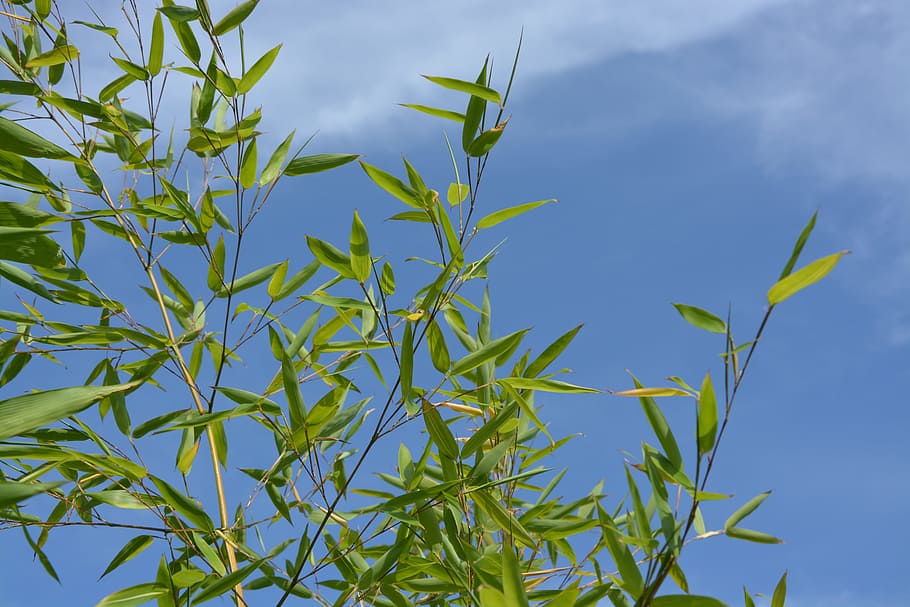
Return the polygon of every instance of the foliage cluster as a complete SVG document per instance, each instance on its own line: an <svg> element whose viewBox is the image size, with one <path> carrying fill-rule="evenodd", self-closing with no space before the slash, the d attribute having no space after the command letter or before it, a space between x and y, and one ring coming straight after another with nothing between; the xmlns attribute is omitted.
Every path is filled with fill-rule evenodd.
<svg viewBox="0 0 910 607"><path fill-rule="evenodd" d="M778 539L740 524L769 494L763 493L735 509L720 529L710 531L701 517L700 503L729 497L706 488L740 386L765 324L778 303L830 272L843 252L793 270L815 220L804 229L779 280L768 292L768 310L753 341L735 343L728 320L691 305L675 306L685 320L724 339L722 386L706 375L696 389L675 376L671 387L635 387L617 394L637 398L658 439L625 467L629 494L611 505L599 488L575 499L560 497L562 475L541 465L571 437L552 437L536 403L542 394L596 392L562 380L554 365L580 329L571 329L538 353L522 347L527 330L496 336L491 325L491 301L485 290L465 287L483 283L496 250L475 254L475 235L549 202L544 200L483 213L479 190L491 153L507 127L506 110L515 64L504 92L494 89L488 60L473 81L428 75L429 82L466 96L464 112L413 104L409 108L454 123L462 138L448 148L453 181L436 191L406 158L399 177L347 153L304 155L291 133L273 148L257 129L263 113L246 102L280 54L280 45L251 60L245 53L243 25L259 4L251 0L218 14L203 0L190 7L165 0L153 10L125 1L121 15L71 19L53 0L4 0L0 60L7 70L0 124L0 185L12 200L0 203L0 275L5 281L0 322L0 520L7 533L17 528L49 576L58 578L45 544L65 527L77 525L129 533L128 539L100 573L108 576L135 557L151 567L146 579L100 599L98 607L195 605L226 596L239 605L284 604L299 598L318 605L585 606L607 601L618 607L712 607L722 602L690 593L678 556L689 541L720 535L763 543ZM411 289L396 260L386 258L356 211L344 244L306 236L311 261L278 260L246 273L246 237L271 196L285 180L356 163L374 184L405 207L393 218L430 237L431 247L409 251L432 275L426 283ZM79 46L70 35L79 28L108 50L119 75L98 87L84 78ZM693 399L696 428L692 457L685 456L656 400L659 396ZM178 80L190 79L187 130L165 133L158 108ZM407 426L423 446L410 450L402 443L395 462L379 461L376 446ZM116 276L82 252L98 241L133 268L128 277ZM259 386L237 385L239 360L267 365L271 375ZM79 384L57 387L65 373L21 372L64 361L87 373ZM772 606L783 607L785 577L774 592ZM367 481L363 472L377 472L381 486ZM173 451L173 458L160 458L161 444ZM680 589L662 591L668 578Z"/></svg>

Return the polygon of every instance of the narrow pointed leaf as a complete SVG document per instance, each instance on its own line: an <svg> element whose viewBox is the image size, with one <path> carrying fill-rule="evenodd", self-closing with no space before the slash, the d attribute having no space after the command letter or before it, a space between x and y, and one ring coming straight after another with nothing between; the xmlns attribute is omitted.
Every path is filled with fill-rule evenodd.
<svg viewBox="0 0 910 607"><path fill-rule="evenodd" d="M707 311L696 307L678 303L674 303L673 305L684 319L695 327L714 333L726 333L726 324L722 319Z"/></svg>
<svg viewBox="0 0 910 607"><path fill-rule="evenodd" d="M734 512L724 523L724 529L734 527L740 522L754 511L771 493L770 491L766 491L749 500Z"/></svg>
<svg viewBox="0 0 910 607"><path fill-rule="evenodd" d="M724 530L725 534L729 537L758 543L771 544L783 544L783 540L766 533L753 530L736 527L731 527Z"/></svg>
<svg viewBox="0 0 910 607"><path fill-rule="evenodd" d="M213 522L199 504L189 497L166 482L159 478L151 476L152 481L161 493L161 497L177 512L183 516L191 523L195 525L200 529L204 531L211 532L214 528Z"/></svg>
<svg viewBox="0 0 910 607"><path fill-rule="evenodd" d="M520 564L512 546L506 545L502 547L502 574L503 594L507 604L511 607L529 607L529 601L525 589L521 573Z"/></svg>
<svg viewBox="0 0 910 607"><path fill-rule="evenodd" d="M253 64L242 77L237 86L237 94L242 95L248 93L255 85L267 72L274 62L283 46L279 44L268 51Z"/></svg>
<svg viewBox="0 0 910 607"><path fill-rule="evenodd" d="M400 105L432 116L446 119L461 123L464 123L465 115L458 112L416 104L400 104Z"/></svg>
<svg viewBox="0 0 910 607"><path fill-rule="evenodd" d="M664 595L656 597L649 603L653 607L729 607L720 600L705 596L687 595Z"/></svg>
<svg viewBox="0 0 910 607"><path fill-rule="evenodd" d="M248 17L258 4L259 0L246 0L233 8L221 19L213 26L212 33L218 36L222 35L241 25L244 20Z"/></svg>
<svg viewBox="0 0 910 607"><path fill-rule="evenodd" d="M153 600L167 593L168 589L165 586L154 583L145 583L126 588L113 593L103 598L95 607L137 607Z"/></svg>
<svg viewBox="0 0 910 607"><path fill-rule="evenodd" d="M480 229L489 228L512 218L528 212L543 205L550 203L557 202L557 199L550 199L542 200L523 204L499 210L492 213L481 219L476 226Z"/></svg>
<svg viewBox="0 0 910 607"><path fill-rule="evenodd" d="M599 390L551 379L522 377L510 377L497 380L497 383L503 384L519 390L523 389L547 392L571 394L594 393L598 393Z"/></svg>
<svg viewBox="0 0 910 607"><path fill-rule="evenodd" d="M140 535L132 538L118 551L100 577L102 578L109 573L118 567L136 556L151 545L155 539L151 536L145 535Z"/></svg>
<svg viewBox="0 0 910 607"><path fill-rule="evenodd" d="M452 433L448 426L434 406L424 399L422 406L424 421L431 438L438 448L440 456L452 460L458 459L459 450Z"/></svg>
<svg viewBox="0 0 910 607"><path fill-rule="evenodd" d="M79 49L71 45L59 46L47 52L30 59L25 65L29 68L55 66L77 59L79 56Z"/></svg>
<svg viewBox="0 0 910 607"><path fill-rule="evenodd" d="M320 154L295 158L288 163L284 170L284 174L288 176L296 176L320 172L330 170L347 164L359 158L359 155L351 154Z"/></svg>
<svg viewBox="0 0 910 607"><path fill-rule="evenodd" d="M717 430L718 418L718 414L716 398L710 375L708 372L703 381L697 403L698 433L697 439L699 455L703 455L710 452L714 445Z"/></svg>
<svg viewBox="0 0 910 607"><path fill-rule="evenodd" d="M781 280L790 274L795 266L801 253L813 230L817 219L818 211L815 211L806 226L802 230L796 242L792 253L779 278Z"/></svg>
<svg viewBox="0 0 910 607"><path fill-rule="evenodd" d="M817 260L807 265L777 282L768 292L768 301L770 305L779 304L801 290L820 280L832 271L842 257L851 251L845 250Z"/></svg>
<svg viewBox="0 0 910 607"><path fill-rule="evenodd" d="M378 168L361 161L360 162L361 166L371 180L388 193L410 206L417 208L422 208L419 196L416 191L394 176Z"/></svg>
<svg viewBox="0 0 910 607"><path fill-rule="evenodd" d="M308 247L318 261L323 265L338 272L340 275L346 278L354 278L350 258L331 244L308 235L306 238Z"/></svg>
<svg viewBox="0 0 910 607"><path fill-rule="evenodd" d="M492 341L482 346L477 350L470 353L455 363L451 370L451 375L461 375L470 371L485 363L495 359L505 352L514 350L518 343L522 340L528 329L524 329Z"/></svg>
<svg viewBox="0 0 910 607"><path fill-rule="evenodd" d="M359 216L358 212L355 209L352 225L350 240L351 268L355 279L360 283L364 283L369 279L372 268L372 264L370 255L368 235L365 227Z"/></svg>
<svg viewBox="0 0 910 607"><path fill-rule="evenodd" d="M23 127L16 122L0 117L0 150L4 150L28 157L69 160L73 161L77 159L64 149Z"/></svg>
<svg viewBox="0 0 910 607"><path fill-rule="evenodd" d="M164 31L161 13L156 11L153 22L147 69L152 76L156 76L161 70L163 58L164 40Z"/></svg>
<svg viewBox="0 0 910 607"><path fill-rule="evenodd" d="M624 391L612 392L616 396L652 397L665 397L688 396L693 396L688 392L681 389L669 387L655 387L647 388L643 387Z"/></svg>
<svg viewBox="0 0 910 607"><path fill-rule="evenodd" d="M771 607L784 607L787 588L787 572L785 572L775 588L771 601Z"/></svg>
<svg viewBox="0 0 910 607"><path fill-rule="evenodd" d="M61 483L44 483L26 482L0 481L0 508L7 508L15 505L31 497L45 492L58 487Z"/></svg>
<svg viewBox="0 0 910 607"><path fill-rule="evenodd" d="M260 185L266 185L275 180L281 171L281 167L288 154L295 133L293 130L275 150L260 175L259 181Z"/></svg>
<svg viewBox="0 0 910 607"><path fill-rule="evenodd" d="M474 157L481 157L489 153L498 142L509 120L507 120L487 130L482 133L475 139L471 143L468 149L468 155Z"/></svg>
<svg viewBox="0 0 910 607"><path fill-rule="evenodd" d="M501 97L498 92L484 85L472 82L445 77L423 75L423 77L432 82L448 89L466 93L498 105L501 105Z"/></svg>
<svg viewBox="0 0 910 607"><path fill-rule="evenodd" d="M124 392L138 386L141 381L109 386L83 386L57 389L27 394L0 401L0 440L4 440L42 427L64 418L78 413L101 399L116 393Z"/></svg>

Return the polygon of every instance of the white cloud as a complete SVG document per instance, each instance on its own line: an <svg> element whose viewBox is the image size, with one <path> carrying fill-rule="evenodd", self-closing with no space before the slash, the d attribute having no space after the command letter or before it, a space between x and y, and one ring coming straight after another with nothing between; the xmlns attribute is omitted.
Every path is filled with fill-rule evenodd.
<svg viewBox="0 0 910 607"><path fill-rule="evenodd" d="M380 127L396 111L395 102L433 99L434 91L417 77L419 73L435 73L473 79L487 51L495 55L498 73L505 79L521 28L525 30L521 77L524 87L551 73L598 62L628 52L659 51L718 35L780 0L684 0L635 2L590 0L557 3L544 0L511 0L494 3L472 0L455 3L417 3L401 0L378 3L364 1L317 6L284 0L260 7L252 40L260 52L283 40L286 44L267 86L271 105L284 115L291 110L297 124L329 133L350 133Z"/></svg>

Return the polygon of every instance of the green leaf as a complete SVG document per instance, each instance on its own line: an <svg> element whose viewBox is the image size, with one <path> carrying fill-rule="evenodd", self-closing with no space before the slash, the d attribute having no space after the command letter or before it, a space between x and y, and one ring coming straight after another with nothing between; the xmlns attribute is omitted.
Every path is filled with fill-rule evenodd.
<svg viewBox="0 0 910 607"><path fill-rule="evenodd" d="M716 398L710 375L708 372L703 381L697 403L698 407L697 415L698 427L698 438L697 436L699 456L710 452L714 445L717 431L718 415Z"/></svg>
<svg viewBox="0 0 910 607"><path fill-rule="evenodd" d="M710 312L696 307L678 303L674 303L673 305L684 319L695 327L714 333L726 333L726 325L724 321Z"/></svg>
<svg viewBox="0 0 910 607"><path fill-rule="evenodd" d="M14 153L0 151L0 179L7 180L28 185L32 185L42 189L48 189L56 191L61 189L49 179L43 172L19 155Z"/></svg>
<svg viewBox="0 0 910 607"><path fill-rule="evenodd" d="M498 92L482 84L456 79L445 77L423 75L424 78L447 89L463 92L482 99L489 102L501 105L501 97Z"/></svg>
<svg viewBox="0 0 910 607"><path fill-rule="evenodd" d="M292 131L275 150L260 175L259 183L264 186L270 183L277 178L281 171L281 167L288 154L294 135L295 131Z"/></svg>
<svg viewBox="0 0 910 607"><path fill-rule="evenodd" d="M144 583L120 590L104 597L95 607L136 607L149 602L167 593L168 589L164 586L156 583Z"/></svg>
<svg viewBox="0 0 910 607"><path fill-rule="evenodd" d="M164 14L169 20L180 23L184 23L194 21L199 18L199 10L185 6L175 5L177 6L164 6L157 9L160 13Z"/></svg>
<svg viewBox="0 0 910 607"><path fill-rule="evenodd" d="M442 373L447 373L451 363L448 349L446 345L444 335L434 318L427 326L427 333L428 347L432 363L435 369Z"/></svg>
<svg viewBox="0 0 910 607"><path fill-rule="evenodd" d="M186 22L173 18L167 13L164 14L169 18L182 49L187 57L193 64L198 66L201 58L201 52L197 41L190 25Z"/></svg>
<svg viewBox="0 0 910 607"><path fill-rule="evenodd" d="M458 112L442 109L416 104L400 104L401 106L409 108L432 116L446 119L461 123L463 123L465 119L465 115Z"/></svg>
<svg viewBox="0 0 910 607"><path fill-rule="evenodd" d="M758 508L761 503L770 496L771 491L766 491L756 496L748 501L735 511L724 523L724 529L734 527L745 518Z"/></svg>
<svg viewBox="0 0 910 607"><path fill-rule="evenodd" d="M202 507L186 495L163 480L154 476L150 476L152 481L158 489L166 503L193 524L203 531L211 532L214 528L214 524Z"/></svg>
<svg viewBox="0 0 910 607"><path fill-rule="evenodd" d="M654 399L648 396L640 396L639 399L644 412L667 457L673 465L681 469L683 460L677 442L665 417ZM637 388L641 388L640 382L633 376L633 380Z"/></svg>
<svg viewBox="0 0 910 607"><path fill-rule="evenodd" d="M626 544L621 541L620 532L616 524L606 511L598 504L597 509L602 528L602 536L618 570L621 578L621 587L635 599L641 595L644 589L644 581L634 557Z"/></svg>
<svg viewBox="0 0 910 607"><path fill-rule="evenodd" d="M523 214L548 203L557 202L557 199L550 199L542 200L523 204L499 210L492 213L481 219L477 224L477 229L482 229L490 227L517 216Z"/></svg>
<svg viewBox="0 0 910 607"><path fill-rule="evenodd" d="M164 40L164 31L161 13L156 11L153 21L151 38L147 68L151 76L156 76L161 70L163 58Z"/></svg>
<svg viewBox="0 0 910 607"><path fill-rule="evenodd" d="M0 93L14 95L21 95L35 97L41 95L41 89L34 83L15 80L0 80Z"/></svg>
<svg viewBox="0 0 910 607"><path fill-rule="evenodd" d="M388 193L410 206L417 208L423 208L418 193L413 189L394 176L378 168L361 161L359 162L361 166L371 180Z"/></svg>
<svg viewBox="0 0 910 607"><path fill-rule="evenodd" d="M785 597L786 599L787 583L787 572L785 572L775 588L771 601L771 607L784 607Z"/></svg>
<svg viewBox="0 0 910 607"><path fill-rule="evenodd" d="M229 286L217 293L217 297L227 297L228 293L235 294L262 283L271 278L276 270L281 266L281 262L267 265L243 276L231 282Z"/></svg>
<svg viewBox="0 0 910 607"><path fill-rule="evenodd" d="M52 268L65 265L65 261L61 247L52 239L45 235L51 231L38 228L0 226L0 258L16 262L37 266Z"/></svg>
<svg viewBox="0 0 910 607"><path fill-rule="evenodd" d="M817 260L778 281L768 292L768 301L770 305L779 304L801 290L823 278L832 271L842 257L851 251L845 250Z"/></svg>
<svg viewBox="0 0 910 607"><path fill-rule="evenodd" d="M323 265L338 272L340 275L346 278L355 278L354 274L351 268L351 259L331 244L310 236L306 236L307 244L316 259Z"/></svg>
<svg viewBox="0 0 910 607"><path fill-rule="evenodd" d="M320 154L295 158L288 163L284 170L284 174L288 176L296 176L320 172L330 170L345 165L359 158L359 155L351 154Z"/></svg>
<svg viewBox="0 0 910 607"><path fill-rule="evenodd" d="M472 141L467 151L468 155L474 157L481 157L489 153L499 140L508 122L508 119L498 125L485 131Z"/></svg>
<svg viewBox="0 0 910 607"><path fill-rule="evenodd" d="M246 148L244 152L239 174L239 181L242 188L247 189L251 188L256 183L257 161L258 163L257 152L257 140L254 138Z"/></svg>
<svg viewBox="0 0 910 607"><path fill-rule="evenodd" d="M462 375L492 360L494 360L502 354L514 350L526 334L529 329L524 329L492 341L482 346L477 350L470 353L456 362L452 367L451 371L451 375Z"/></svg>
<svg viewBox="0 0 910 607"><path fill-rule="evenodd" d="M107 35L112 37L116 37L119 33L117 29L112 27L104 26L99 24L91 23L77 20L71 21L71 23L85 26L97 31L99 31Z"/></svg>
<svg viewBox="0 0 910 607"><path fill-rule="evenodd" d="M282 380L288 402L290 425L293 433L303 427L307 414L302 394L300 388L297 372L291 359L286 354L282 357L281 366Z"/></svg>
<svg viewBox="0 0 910 607"><path fill-rule="evenodd" d="M597 389L580 386L557 380L539 378L517 377L509 377L497 380L497 383L509 386L519 390L523 389L547 392L571 394L592 393L600 393Z"/></svg>
<svg viewBox="0 0 910 607"><path fill-rule="evenodd" d="M470 188L467 184L451 183L448 188L447 193L447 200L450 206L456 206L464 201L470 193Z"/></svg>
<svg viewBox="0 0 910 607"><path fill-rule="evenodd" d="M213 26L212 33L218 36L222 35L237 27L248 17L258 4L259 0L247 0L241 3L231 10Z"/></svg>
<svg viewBox="0 0 910 607"><path fill-rule="evenodd" d="M669 387L642 387L629 390L613 392L615 396L653 397L666 397L693 396L688 392L681 389Z"/></svg>
<svg viewBox="0 0 910 607"><path fill-rule="evenodd" d="M466 154L469 151L471 143L473 142L483 120L486 107L486 103L482 96L472 95L469 100L465 114L465 118L462 130L462 147ZM485 87L487 80L487 69L489 58L487 56L481 71L476 80L476 85L480 87Z"/></svg>
<svg viewBox="0 0 910 607"><path fill-rule="evenodd" d="M487 441L495 436L503 425L510 420L515 419L519 407L518 403L514 401L499 409L494 416L487 421L470 436L463 446L461 452L461 458L465 459L482 447Z"/></svg>
<svg viewBox="0 0 910 607"><path fill-rule="evenodd" d="M281 291L287 271L289 261L287 260L281 263L271 277L267 286L267 294L274 300Z"/></svg>
<svg viewBox="0 0 910 607"><path fill-rule="evenodd" d="M758 543L771 544L783 544L783 540L766 533L753 530L735 527L731 527L724 530L725 534L729 537Z"/></svg>
<svg viewBox="0 0 910 607"><path fill-rule="evenodd" d="M120 76L103 87L99 93L98 98L100 102L104 102L113 98L121 91L132 83L136 81L135 77L128 73Z"/></svg>
<svg viewBox="0 0 910 607"><path fill-rule="evenodd" d="M512 536L515 542L530 548L536 545L534 540L513 514L504 508L502 504L491 496L483 489L471 491L470 495L476 505L503 531Z"/></svg>
<svg viewBox="0 0 910 607"><path fill-rule="evenodd" d="M136 80L143 81L148 80L150 76L149 72L142 66L136 64L124 59L115 57L110 58L127 74L131 76Z"/></svg>
<svg viewBox="0 0 910 607"><path fill-rule="evenodd" d="M656 597L649 603L653 607L728 607L725 603L713 598L704 596L690 595L664 595Z"/></svg>
<svg viewBox="0 0 910 607"><path fill-rule="evenodd" d="M116 393L127 391L142 383L137 381L111 386L84 386L64 388L27 394L0 401L0 441L32 431L79 412L101 399Z"/></svg>
<svg viewBox="0 0 910 607"><path fill-rule="evenodd" d="M144 535L140 535L132 538L118 551L100 577L102 578L109 573L124 563L132 559L151 545L155 539L151 536Z"/></svg>
<svg viewBox="0 0 910 607"><path fill-rule="evenodd" d="M380 289L388 296L393 295L395 291L395 282L394 273L391 265L387 261L383 265L382 271L380 277Z"/></svg>
<svg viewBox="0 0 910 607"><path fill-rule="evenodd" d="M409 407L413 375L413 357L414 353L413 340L413 330L414 324L411 322L406 322L400 346L399 363L399 382L401 387L402 401Z"/></svg>
<svg viewBox="0 0 910 607"><path fill-rule="evenodd" d="M355 209L350 239L351 269L355 279L360 283L364 283L369 279L372 268L367 231L356 210Z"/></svg>
<svg viewBox="0 0 910 607"><path fill-rule="evenodd" d="M280 290L274 297L276 302L294 293L319 270L320 264L319 260L315 260L297 272L290 278L286 280Z"/></svg>
<svg viewBox="0 0 910 607"><path fill-rule="evenodd" d="M796 242L792 254L779 277L779 281L790 274L798 259L814 228L819 211L815 211L807 224L801 232Z"/></svg>
<svg viewBox="0 0 910 607"><path fill-rule="evenodd" d="M76 157L70 154L66 150L21 126L16 122L0 117L0 149L15 153L24 156L31 157L77 161Z"/></svg>
<svg viewBox="0 0 910 607"><path fill-rule="evenodd" d="M45 53L39 55L29 60L26 64L27 68L45 67L59 65L75 60L79 57L79 49L72 45L59 46Z"/></svg>
<svg viewBox="0 0 910 607"><path fill-rule="evenodd" d="M210 290L217 293L221 292L224 288L225 282L224 270L225 256L225 248L223 234L219 234L219 238L213 250L207 274L207 285Z"/></svg>
<svg viewBox="0 0 910 607"><path fill-rule="evenodd" d="M222 576L226 575L227 570L219 554L212 545L205 541L201 535L197 533L192 533L193 542L204 559L215 572Z"/></svg>
<svg viewBox="0 0 910 607"><path fill-rule="evenodd" d="M237 85L237 94L242 95L248 93L263 76L265 75L272 65L280 52L282 45L279 44L268 51L251 66L242 77Z"/></svg>
<svg viewBox="0 0 910 607"><path fill-rule="evenodd" d="M452 432L435 407L427 401L423 400L422 406L424 421L431 438L438 448L440 456L452 460L458 459L459 450Z"/></svg>
<svg viewBox="0 0 910 607"><path fill-rule="evenodd" d="M502 576L503 594L507 604L511 607L529 607L528 597L525 590L520 567L518 559L512 546L508 545L502 546Z"/></svg>
<svg viewBox="0 0 910 607"><path fill-rule="evenodd" d="M541 374L565 349L573 340L583 325L579 325L561 336L551 344L536 358L527 367L523 374L526 377L535 377Z"/></svg>
<svg viewBox="0 0 910 607"><path fill-rule="evenodd" d="M15 505L33 496L44 493L61 485L61 482L49 483L0 481L0 508L7 508Z"/></svg>

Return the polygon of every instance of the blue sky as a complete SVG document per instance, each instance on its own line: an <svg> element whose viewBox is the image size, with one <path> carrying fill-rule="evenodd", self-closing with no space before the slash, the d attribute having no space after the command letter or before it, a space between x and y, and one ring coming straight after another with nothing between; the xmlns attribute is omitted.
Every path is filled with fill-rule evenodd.
<svg viewBox="0 0 910 607"><path fill-rule="evenodd" d="M247 32L252 56L280 42L286 43L257 103L264 104L264 127L277 141L293 126L303 135L319 130L312 150L363 153L372 165L397 168L401 152L438 184L450 179L441 123L396 107L396 103L462 104L419 78L421 72L473 79L487 51L494 53L498 75L504 79L520 30L525 29L524 49L512 100L512 120L491 161L483 198L488 210L552 196L561 200L508 224L482 245L509 238L490 270L495 333L533 326L532 343L541 346L581 321L586 326L562 363L574 370L571 381L605 389L629 388L626 367L649 385L676 374L695 382L708 370L719 373L718 341L687 326L669 304L680 301L724 313L730 304L739 341L750 338L763 312L766 290L775 280L801 227L817 208L821 216L804 261L847 248L854 250L827 280L782 305L773 318L741 396L714 477L713 490L737 494L734 501L706 511L709 528L718 528L735 505L768 488L774 491L749 524L787 540L783 546L761 546L720 538L693 547L683 562L693 591L741 604L741 585L769 593L783 570L789 570L790 607L896 607L908 601L899 566L906 561L908 503L906 437L910 416L904 403L910 346L910 240L910 70L910 6L896 1L749 0L514 2L406 3L326 3L310 6L279 0L258 8ZM274 199L255 240L265 258L271 242L292 242L307 233L338 242L346 238L352 207L361 211L374 243L394 242L404 231L382 220L399 209L353 168L287 185ZM585 433L563 452L561 464L570 466L568 489L585 492L602 478L621 496L622 451L638 452L641 439L652 440L636 403L606 395L555 399L544 409L557 434ZM0 593L16 607L64 599L70 604L89 604L99 596L90 584L67 576L59 589L34 566L22 562L0 572ZM0 553L7 564L20 547L4 537ZM69 561L79 554L57 545L50 554ZM673 402L663 403L669 414L684 423ZM185 112L183 98L176 98L173 111ZM42 601L23 598L37 588ZM231 2L210 2L216 12Z"/></svg>

